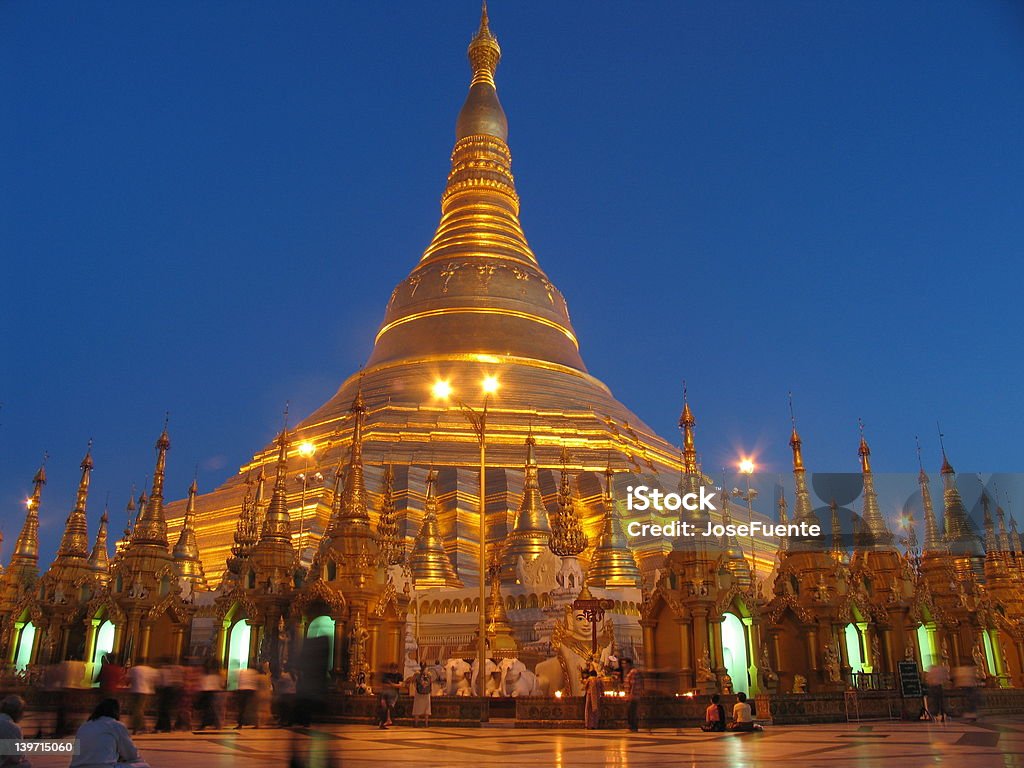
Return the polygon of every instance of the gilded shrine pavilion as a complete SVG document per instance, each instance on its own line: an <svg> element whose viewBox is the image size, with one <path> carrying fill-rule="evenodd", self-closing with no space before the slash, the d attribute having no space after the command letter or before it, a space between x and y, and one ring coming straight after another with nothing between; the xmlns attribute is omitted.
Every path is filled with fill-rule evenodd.
<svg viewBox="0 0 1024 768"><path fill-rule="evenodd" d="M19 671L66 659L83 660L92 676L102 654L112 652L128 662L210 657L230 672L255 661L285 666L311 638L324 645L326 671L346 691L388 668L438 662L440 694L470 693L479 678L474 662L482 625L486 633L488 694L499 696L579 695L581 669L611 670L617 657L634 657L673 693L828 694L869 679L871 686L891 685L901 662L977 666L990 688L1024 687L1024 555L1014 519L984 494L984 531L971 519L943 449L941 515L923 466L918 481L920 518L894 531L880 506L867 437L860 431L857 502L815 508L800 435L793 423L791 492L777 494L770 519L753 508L754 490L711 480L699 465L695 412L684 398L681 449L654 433L587 370L563 295L545 274L520 224L507 121L495 84L501 50L485 10L467 51L472 77L459 114L439 223L423 254L390 294L370 358L326 403L263 447L222 486L204 493L194 481L184 500L165 504L164 470L172 455L167 424L158 437L151 488L129 504L129 524L109 554L105 509L91 548L87 508L93 460L86 452L77 493L54 562L40 569L38 536L48 470L39 468L21 530L0 580L0 648L8 667ZM628 524L686 522L698 528L754 520L820 527L821 535L774 538L629 536ZM637 511L626 508L626 487L640 485L684 494L714 485L714 510ZM596 625L573 607L577 600L602 607Z"/></svg>

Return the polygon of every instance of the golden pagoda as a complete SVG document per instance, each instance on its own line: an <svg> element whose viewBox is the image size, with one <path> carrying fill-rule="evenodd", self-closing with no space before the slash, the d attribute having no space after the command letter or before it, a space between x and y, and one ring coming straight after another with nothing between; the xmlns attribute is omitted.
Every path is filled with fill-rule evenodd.
<svg viewBox="0 0 1024 768"><path fill-rule="evenodd" d="M612 480L614 473L610 466L605 469L606 481L605 510L604 524L595 546L586 578L586 583L595 587L638 587L640 583L640 572L625 535L620 517L615 505Z"/></svg>
<svg viewBox="0 0 1024 768"><path fill-rule="evenodd" d="M533 427L536 462L542 478L557 468L561 446L570 446L580 468L581 482L594 483L609 456L613 469L649 472L649 484L657 483L660 472L672 477L681 469L677 451L620 402L585 367L564 298L541 268L519 221L520 202L511 169L508 122L497 95L495 75L502 53L485 12L468 52L472 72L468 94L457 119L451 169L441 199L441 217L434 236L410 273L391 292L373 350L361 372L345 381L334 396L297 426L297 440L312 444L319 468L341 464L354 427L348 411L360 388L365 406L364 441L367 455L387 455L395 465L409 465L428 453L455 494L439 529L459 579L468 583L478 580L477 536L479 472L477 437L459 402L479 410L483 400L480 383L484 376L495 376L501 385L489 403L486 438L488 473L488 539L497 542L510 534L523 483L521 446ZM232 547L235 517L246 491L245 474L273 461L275 447L264 447L236 475L214 491L195 498L196 533L209 579L216 584ZM302 511L292 491L287 499L294 523L317 541L330 523L330 488L313 488ZM581 501L580 512L586 532L594 539L604 524L604 508L599 496ZM383 465L366 464L366 482L374 494L382 488ZM421 512L410 508L399 526L409 536L420 527ZM444 380L453 392L448 403L432 398L432 386ZM171 529L180 528L186 504L180 501L169 508ZM417 495L401 472L393 494L403 497ZM661 543L644 556L659 556Z"/></svg>
<svg viewBox="0 0 1024 768"><path fill-rule="evenodd" d="M502 558L500 576L507 581L514 579L520 558L525 562L538 558L547 548L552 533L548 513L543 501L538 482L538 469L535 450L536 442L531 433L526 440L526 459L524 472L525 478L522 498L512 530L502 546Z"/></svg>
<svg viewBox="0 0 1024 768"><path fill-rule="evenodd" d="M0 575L0 655L8 661L13 661L20 638L20 631L25 625L31 608L30 603L38 578L39 520L42 486L46 484L45 459L33 479L33 493L26 502L26 515L7 568Z"/></svg>
<svg viewBox="0 0 1024 768"><path fill-rule="evenodd" d="M189 487L188 499L183 526L172 552L183 580L189 583L188 590L198 589L203 590L208 589L204 570L195 536L194 518L195 514L195 498L198 491L197 481L195 477Z"/></svg>
<svg viewBox="0 0 1024 768"><path fill-rule="evenodd" d="M453 587L461 587L462 585L445 550L437 525L436 471L430 470L428 474L423 519L420 530L415 539L410 556L410 567L413 580L418 588L442 586Z"/></svg>

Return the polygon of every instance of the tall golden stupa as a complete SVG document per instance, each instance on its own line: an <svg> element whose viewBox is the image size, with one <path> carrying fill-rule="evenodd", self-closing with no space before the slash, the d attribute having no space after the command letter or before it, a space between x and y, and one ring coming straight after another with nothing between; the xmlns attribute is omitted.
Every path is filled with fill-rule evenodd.
<svg viewBox="0 0 1024 768"><path fill-rule="evenodd" d="M546 276L522 229L508 141L508 123L494 81L502 50L490 29L485 6L480 25L467 50L473 73L467 98L458 115L449 176L441 200L441 218L432 240L410 273L392 291L366 367L343 382L335 395L296 427L289 464L288 500L297 547L308 559L327 522L332 502L332 472L344 462L352 437L351 405L359 390L365 402L364 455L370 493L380 491L384 463L395 465L394 496L399 515L399 532L410 546L421 525L428 470L437 471L438 526L459 579L469 584L477 579L478 439L462 405L478 410L483 406L482 378L495 376L500 386L488 403L486 438L489 537L496 542L512 531L523 490L526 438L533 434L540 492L550 513L556 509L558 456L568 447L576 477L583 521L592 543L599 537L605 511L600 473L609 465L624 486L623 473L644 473L648 484L675 485L681 465L677 449L657 435L586 370L564 296ZM219 489L195 499L195 530L208 576L216 583L224 567L249 479L275 460L276 447L268 444ZM184 502L168 506L170 527L181 526ZM446 402L431 396L436 382L446 382L452 394ZM663 544L648 542L651 556Z"/></svg>

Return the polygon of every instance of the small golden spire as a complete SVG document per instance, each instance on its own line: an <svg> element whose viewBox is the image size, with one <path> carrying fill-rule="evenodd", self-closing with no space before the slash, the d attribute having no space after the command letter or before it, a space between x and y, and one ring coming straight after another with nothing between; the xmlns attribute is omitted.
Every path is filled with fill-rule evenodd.
<svg viewBox="0 0 1024 768"><path fill-rule="evenodd" d="M924 535L922 554L943 552L944 548L943 537L940 535L932 501L929 478L924 469L921 457L921 450L919 438L915 437L919 463L919 483L922 500Z"/></svg>
<svg viewBox="0 0 1024 768"><path fill-rule="evenodd" d="M793 402L792 392L788 392L788 397L792 428L789 444L791 446L793 454L793 472L804 471L804 464L802 454L802 441L797 430Z"/></svg>
<svg viewBox="0 0 1024 768"><path fill-rule="evenodd" d="M27 510L24 524L16 541L10 564L13 569L18 562L35 567L38 561L39 542L38 538L39 522L38 512L40 507L42 486L47 483L45 470L46 456L40 466L33 479L34 487L32 495L26 502Z"/></svg>
<svg viewBox="0 0 1024 768"><path fill-rule="evenodd" d="M628 544L614 501L613 480L614 473L609 462L605 469L606 482L604 523L595 548L587 574L587 582L599 587L628 586L638 586L640 582L640 575L634 555Z"/></svg>
<svg viewBox="0 0 1024 768"><path fill-rule="evenodd" d="M291 544L291 525L287 499L287 458L289 443L286 432L283 429L278 438L278 453L275 482L270 501L263 519L259 541L270 540ZM257 505L262 492L262 478L258 482L258 490ZM258 512L254 506L254 512Z"/></svg>
<svg viewBox="0 0 1024 768"><path fill-rule="evenodd" d="M58 550L56 562L62 558L77 558L86 559L89 553L87 532L86 509L91 474L94 464L91 454L92 441L90 439L87 452L80 465L82 472L76 495L76 502L66 521L65 529Z"/></svg>
<svg viewBox="0 0 1024 768"><path fill-rule="evenodd" d="M475 136L490 136L506 142L508 134L507 119L497 97L494 77L501 55L501 50L497 40L490 30L486 7L484 5L479 29L469 45L467 53L472 69L472 77L469 93L457 120L456 131L457 140Z"/></svg>
<svg viewBox="0 0 1024 768"><path fill-rule="evenodd" d="M436 494L436 473L432 469L428 472L423 521L414 543L410 559L410 567L416 587L461 587L462 583L459 579L445 549L438 525L437 513L438 505Z"/></svg>
<svg viewBox="0 0 1024 768"><path fill-rule="evenodd" d="M863 482L863 492L864 500L863 505L862 518L867 528L866 532L868 536L865 541L864 545L890 547L893 543L893 535L889 530L880 509L874 484L872 471L870 463L870 449L865 437L864 422L858 418L860 434L858 453L861 463Z"/></svg>
<svg viewBox="0 0 1024 768"><path fill-rule="evenodd" d="M832 534L832 548L833 556L837 564L845 564L848 560L846 550L842 538L842 529L838 506L836 501L833 498L830 503Z"/></svg>
<svg viewBox="0 0 1024 768"><path fill-rule="evenodd" d="M540 492L538 476L538 467L535 451L536 442L531 432L526 439L526 459L524 469L524 480L523 495L516 516L513 528L506 541L502 554L502 574L504 578L514 578L517 562L521 556L525 562L538 558L548 546L551 534L549 517Z"/></svg>
<svg viewBox="0 0 1024 768"><path fill-rule="evenodd" d="M784 491L780 489L777 505L778 523L783 526L787 526L789 522L787 504ZM788 547L788 536L784 535L780 537L779 552L784 554Z"/></svg>
<svg viewBox="0 0 1024 768"><path fill-rule="evenodd" d="M140 498L140 508L131 543L159 545L167 550L168 544L166 522L163 512L163 494L166 466L166 456L170 446L167 428L167 418L165 417L164 427L156 443L157 458L152 483L152 488L148 501L144 505Z"/></svg>
<svg viewBox="0 0 1024 768"><path fill-rule="evenodd" d="M569 454L564 446L561 455L561 486L558 500L559 504L558 513L552 526L552 531L548 546L554 554L560 557L576 557L585 550L588 544L588 539L582 528L576 509L571 486L571 475L568 470Z"/></svg>
<svg viewBox="0 0 1024 768"><path fill-rule="evenodd" d="M109 515L106 505L100 519L100 523L92 552L89 558L89 568L97 574L104 583L109 577L109 555L107 546L108 536L108 527Z"/></svg>
<svg viewBox="0 0 1024 768"><path fill-rule="evenodd" d="M698 474L694 429L696 423L688 402L687 384L683 381L683 394L684 406L679 421L679 425L683 438L683 467L685 474L694 479Z"/></svg>
<svg viewBox="0 0 1024 768"><path fill-rule="evenodd" d="M486 1L482 5L480 25L476 34L469 45L467 53L473 69L473 78L472 83L484 82L494 86L494 77L501 55L501 50L497 40L490 29Z"/></svg>
<svg viewBox="0 0 1024 768"><path fill-rule="evenodd" d="M195 512L196 498L198 491L197 479L194 477L188 489L188 497L181 531L172 553L182 576L192 582L193 586L205 589L207 585L204 568L201 559L195 531Z"/></svg>
<svg viewBox="0 0 1024 768"><path fill-rule="evenodd" d="M405 547L398 534L397 510L394 495L394 470L390 461L385 467L384 472L380 511L377 530L380 550L379 555L382 564L386 566L401 564L405 558Z"/></svg>

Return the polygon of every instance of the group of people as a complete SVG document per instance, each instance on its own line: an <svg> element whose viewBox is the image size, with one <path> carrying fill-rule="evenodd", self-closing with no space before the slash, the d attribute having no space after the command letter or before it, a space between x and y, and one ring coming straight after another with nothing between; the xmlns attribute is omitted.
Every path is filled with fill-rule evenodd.
<svg viewBox="0 0 1024 768"><path fill-rule="evenodd" d="M753 711L747 696L744 692L738 692L736 701L733 707L731 720L727 720L724 706L720 702L720 694L713 694L710 703L705 711L705 721L700 727L702 731L709 732L740 731L748 731L761 730L762 726L754 721Z"/></svg>
<svg viewBox="0 0 1024 768"><path fill-rule="evenodd" d="M619 661L619 669L616 675L621 681L622 687L627 704L627 721L629 730L636 733L639 729L639 703L644 694L644 682L642 674L634 665L632 659L624 658ZM599 727L605 691L603 680L593 668L585 673L583 681L584 703L584 724L586 729L595 729Z"/></svg>
<svg viewBox="0 0 1024 768"><path fill-rule="evenodd" d="M947 666L943 664L933 664L925 674L926 695L923 701L919 719L945 722L947 717L946 700L946 689L950 684L964 694L963 717L969 720L978 719L981 701L980 684L976 665L962 665L954 668L952 678Z"/></svg>

